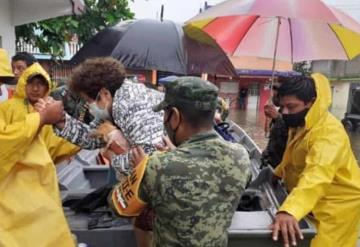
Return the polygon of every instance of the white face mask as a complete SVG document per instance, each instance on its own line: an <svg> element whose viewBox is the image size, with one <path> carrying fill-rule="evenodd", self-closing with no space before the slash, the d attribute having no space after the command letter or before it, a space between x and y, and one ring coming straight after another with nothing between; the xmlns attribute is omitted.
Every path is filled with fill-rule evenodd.
<svg viewBox="0 0 360 247"><path fill-rule="evenodd" d="M112 118L106 106L104 109L99 108L95 102L94 102L90 104L89 105L89 110L90 114L94 116L96 119L103 120L112 120Z"/></svg>

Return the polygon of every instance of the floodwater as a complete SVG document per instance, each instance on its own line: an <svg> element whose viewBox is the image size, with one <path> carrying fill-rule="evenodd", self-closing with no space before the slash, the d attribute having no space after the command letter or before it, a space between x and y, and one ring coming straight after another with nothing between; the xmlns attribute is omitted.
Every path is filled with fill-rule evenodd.
<svg viewBox="0 0 360 247"><path fill-rule="evenodd" d="M264 125L265 127L265 117L260 114L255 110L242 111L240 110L230 110L229 118L243 128L259 147L262 151L266 146L268 140L265 136ZM360 163L360 133L351 132L349 135L354 153L357 158L359 165Z"/></svg>
<svg viewBox="0 0 360 247"><path fill-rule="evenodd" d="M265 136L264 125L265 127L265 118L261 115L255 110L249 110L245 111L239 110L230 110L229 114L229 118L237 124L246 131L248 135L252 138L259 148L263 150L266 146L268 140Z"/></svg>

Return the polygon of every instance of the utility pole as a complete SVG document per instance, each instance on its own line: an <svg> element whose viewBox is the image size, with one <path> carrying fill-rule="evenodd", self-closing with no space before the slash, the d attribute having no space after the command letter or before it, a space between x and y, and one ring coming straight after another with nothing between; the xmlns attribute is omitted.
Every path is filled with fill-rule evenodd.
<svg viewBox="0 0 360 247"><path fill-rule="evenodd" d="M163 21L164 13L164 4L161 5L160 19L161 23Z"/></svg>

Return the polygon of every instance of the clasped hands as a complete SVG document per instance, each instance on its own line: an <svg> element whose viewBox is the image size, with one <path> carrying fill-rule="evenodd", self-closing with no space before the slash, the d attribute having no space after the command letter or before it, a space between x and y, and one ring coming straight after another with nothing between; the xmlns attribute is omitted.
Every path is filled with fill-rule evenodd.
<svg viewBox="0 0 360 247"><path fill-rule="evenodd" d="M50 124L56 125L58 127L62 128L65 123L65 113L62 101L57 101L52 98L52 97L48 97L44 99L39 99L37 103L34 105L34 109L40 114L41 124L45 125Z"/></svg>

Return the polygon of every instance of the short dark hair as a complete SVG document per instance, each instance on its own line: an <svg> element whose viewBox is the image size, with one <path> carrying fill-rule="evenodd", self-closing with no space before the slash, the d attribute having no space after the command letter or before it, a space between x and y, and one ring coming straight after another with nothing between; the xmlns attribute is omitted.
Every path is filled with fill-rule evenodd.
<svg viewBox="0 0 360 247"><path fill-rule="evenodd" d="M197 128L204 127L208 127L212 126L214 121L215 109L213 110L206 110L208 111L200 110L195 110L194 108L183 106L176 106L185 119L185 121L189 123L192 127Z"/></svg>
<svg viewBox="0 0 360 247"><path fill-rule="evenodd" d="M120 88L124 81L125 75L126 73L123 64L113 58L109 57L104 57L100 58L96 58L88 59L75 68L70 79L69 83L69 87L73 92L77 94L82 93L86 94L90 98L95 100L98 93L102 88L108 89L113 97L114 97L116 91Z"/></svg>
<svg viewBox="0 0 360 247"><path fill-rule="evenodd" d="M19 52L15 54L12 58L12 60L13 62L18 61L24 61L28 67L35 63L36 61L37 63L37 59L31 54L27 52Z"/></svg>
<svg viewBox="0 0 360 247"><path fill-rule="evenodd" d="M314 80L310 77L302 76L296 76L292 77L281 77L277 80L281 83L281 85L278 90L278 94L280 97L292 95L297 97L297 98L305 103L307 103L311 101L315 98L316 98L316 92Z"/></svg>
<svg viewBox="0 0 360 247"><path fill-rule="evenodd" d="M39 74L35 74L37 75L32 76L27 79L27 84L32 83L34 79L38 79L39 80L44 84L46 84L49 88L50 86L48 81L43 75Z"/></svg>

